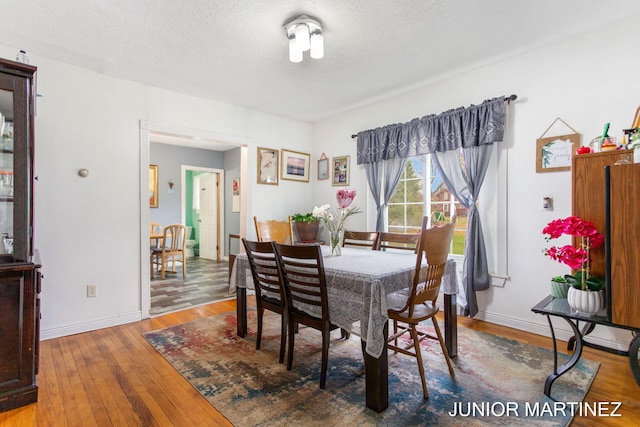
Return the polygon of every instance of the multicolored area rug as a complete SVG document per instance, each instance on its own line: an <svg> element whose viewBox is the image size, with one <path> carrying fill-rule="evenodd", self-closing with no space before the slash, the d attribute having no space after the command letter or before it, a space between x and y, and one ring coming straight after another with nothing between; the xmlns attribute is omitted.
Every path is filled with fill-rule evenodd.
<svg viewBox="0 0 640 427"><path fill-rule="evenodd" d="M552 353L548 350L465 328L458 328L459 355L454 361L455 379L451 378L437 342L423 342L423 354L430 396L428 400L423 399L416 359L400 354L389 354L389 408L379 414L365 407L365 382L360 339L353 336L348 340L341 340L339 330L333 332L329 355L329 369L326 390L319 389L320 350L321 334L301 326L297 337L292 371L286 371L286 364L278 364L279 340L279 317L269 312L265 314L265 327L261 350L255 350L255 311L249 311L249 335L245 338L236 337L236 313L227 313L148 333L144 336L207 400L236 426L320 425L325 426L415 426L438 425L517 426L522 425L567 426L573 417L569 405L557 405L543 394L544 381L553 368ZM554 382L551 395L559 402L582 402L599 367L595 362L581 360L575 368Z"/></svg>

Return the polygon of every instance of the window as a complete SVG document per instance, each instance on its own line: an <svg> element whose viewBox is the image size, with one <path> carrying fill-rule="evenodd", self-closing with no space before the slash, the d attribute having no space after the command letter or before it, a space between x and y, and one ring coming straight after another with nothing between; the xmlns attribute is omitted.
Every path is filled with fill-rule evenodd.
<svg viewBox="0 0 640 427"><path fill-rule="evenodd" d="M406 165L395 192L388 205L387 225L390 232L412 233L420 231L423 216L428 216L432 224L439 221L450 221L452 215L456 215L457 219L453 238L450 253L454 254L463 255L467 221L467 210L463 205L456 201L452 194L446 189L445 185L429 155L408 158Z"/></svg>
<svg viewBox="0 0 640 427"><path fill-rule="evenodd" d="M457 216L456 227L450 252L453 255L464 255L464 245L467 223L467 209L455 200L445 188L430 155L408 158L406 165L395 192L388 205L387 226L389 231L406 232L416 232L420 230L423 214L432 220L442 220L449 221L452 213ZM492 151L491 159L478 200L478 205L482 207L479 212L482 224L488 264L493 286L503 287L508 279L507 260L508 253L507 242L507 204L508 158L504 151L496 148Z"/></svg>

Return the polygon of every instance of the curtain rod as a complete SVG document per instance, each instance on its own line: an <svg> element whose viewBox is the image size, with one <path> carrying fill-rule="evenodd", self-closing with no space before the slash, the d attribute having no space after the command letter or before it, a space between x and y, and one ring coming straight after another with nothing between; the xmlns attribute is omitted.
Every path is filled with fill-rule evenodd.
<svg viewBox="0 0 640 427"><path fill-rule="evenodd" d="M504 97L504 101L508 103L517 99L517 95L513 94L512 95ZM357 134L353 134L352 133L351 138L357 138Z"/></svg>

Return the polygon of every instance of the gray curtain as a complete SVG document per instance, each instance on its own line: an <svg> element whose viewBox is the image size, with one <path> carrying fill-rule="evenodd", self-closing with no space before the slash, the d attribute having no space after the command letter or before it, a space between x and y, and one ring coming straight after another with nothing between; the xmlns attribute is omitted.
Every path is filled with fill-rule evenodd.
<svg viewBox="0 0 640 427"><path fill-rule="evenodd" d="M486 258L486 250L476 202L486 171L493 143L504 139L505 97L498 97L467 108L457 108L438 115L430 115L414 119L409 122L391 125L358 133L357 138L357 164L365 164L370 187L376 199L376 204L380 210L381 181L374 177L381 173L381 165L392 159L438 153L433 157L447 187L461 203L468 208L468 218L467 235L465 243L464 282L467 304L465 311L466 315L474 316L478 310L475 292L489 287L489 276ZM393 194L397 180L392 188L385 186L384 193ZM378 228L380 223L380 211L378 211Z"/></svg>
<svg viewBox="0 0 640 427"><path fill-rule="evenodd" d="M376 231L384 231L384 225L386 221L386 209L388 202L393 195L403 171L406 162L406 158L395 158L371 163L364 163L368 184L375 201L377 210Z"/></svg>
<svg viewBox="0 0 640 427"><path fill-rule="evenodd" d="M475 292L489 289L490 279L487 263L486 251L479 213L476 202L490 160L493 145L483 145L478 147L463 148L461 157L459 151L434 152L433 158L446 186L460 203L468 209L468 215L467 232L465 242L465 254L463 270L463 283L465 290L467 303L464 314L472 317L476 315L478 311L477 300Z"/></svg>

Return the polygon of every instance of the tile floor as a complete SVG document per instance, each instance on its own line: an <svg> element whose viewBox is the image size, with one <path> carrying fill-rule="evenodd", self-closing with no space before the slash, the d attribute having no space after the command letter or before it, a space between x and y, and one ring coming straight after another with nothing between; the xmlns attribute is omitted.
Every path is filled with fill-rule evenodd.
<svg viewBox="0 0 640 427"><path fill-rule="evenodd" d="M185 279L180 272L176 275L167 275L163 281L157 273L151 281L151 304L150 315L154 316L226 299L235 298L235 293L229 293L229 280L228 261L214 261L202 259L197 257L187 259L187 275Z"/></svg>

